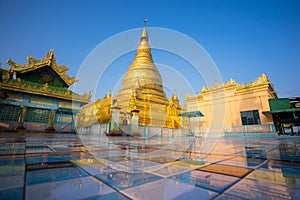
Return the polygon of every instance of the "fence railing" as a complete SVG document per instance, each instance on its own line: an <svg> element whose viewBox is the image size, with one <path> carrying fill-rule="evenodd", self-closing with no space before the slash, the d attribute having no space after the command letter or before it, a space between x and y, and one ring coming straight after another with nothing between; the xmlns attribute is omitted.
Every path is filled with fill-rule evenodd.
<svg viewBox="0 0 300 200"><path fill-rule="evenodd" d="M264 125L257 125L235 126L211 127L201 127L197 128L185 129L165 128L159 127L139 126L139 134L142 136L150 136L154 135L159 136L165 136L170 137L178 135L183 135L181 134L188 135L205 136L210 134L217 133L224 135L245 134L253 134L277 133L273 124L266 124ZM81 133L104 134L109 132L109 124L97 124L92 126L86 127L77 127L77 131ZM130 133L130 126L124 125L120 125L121 130L126 133Z"/></svg>

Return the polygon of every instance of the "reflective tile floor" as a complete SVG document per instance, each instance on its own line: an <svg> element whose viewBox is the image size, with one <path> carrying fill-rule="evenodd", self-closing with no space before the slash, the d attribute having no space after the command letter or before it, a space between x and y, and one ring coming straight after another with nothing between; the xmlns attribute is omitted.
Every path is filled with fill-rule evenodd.
<svg viewBox="0 0 300 200"><path fill-rule="evenodd" d="M118 137L110 138L97 134L73 135L64 134L0 133L0 199L64 199L149 199L153 200L168 199L300 199L300 138L276 139L243 139L218 137L202 138L182 137L166 138L157 137L145 138Z"/></svg>

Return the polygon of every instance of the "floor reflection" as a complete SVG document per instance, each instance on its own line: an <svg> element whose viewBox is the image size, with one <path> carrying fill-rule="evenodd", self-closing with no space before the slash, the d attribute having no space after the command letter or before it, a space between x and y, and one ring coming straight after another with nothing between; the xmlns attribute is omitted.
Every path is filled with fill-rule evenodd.
<svg viewBox="0 0 300 200"><path fill-rule="evenodd" d="M199 137L184 136L171 138L159 136L152 136L146 139L123 137L108 138L104 135L96 134L86 134L81 139L78 135L54 134L0 133L0 199L200 199L300 199L300 139L296 137L289 139L274 139L266 138L250 139L214 137L203 138Z"/></svg>

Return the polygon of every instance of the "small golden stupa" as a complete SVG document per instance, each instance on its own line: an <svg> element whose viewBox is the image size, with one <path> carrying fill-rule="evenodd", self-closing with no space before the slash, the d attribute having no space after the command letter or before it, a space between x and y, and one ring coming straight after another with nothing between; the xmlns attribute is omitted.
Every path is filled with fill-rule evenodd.
<svg viewBox="0 0 300 200"><path fill-rule="evenodd" d="M80 120L89 121L88 119L84 119L88 114L84 112L85 108L90 114L90 109L93 107L96 117L95 119L100 123L107 122L107 120L103 121L103 116L107 119L110 118L103 115L111 115L111 110L103 108L109 106L109 108L117 106L120 110L120 124L124 124L132 110L139 110L139 125L144 126L155 126L173 128L177 128L181 127L181 117L178 117L182 110L182 109L175 91L172 97L168 101L166 94L163 89L162 79L160 74L152 59L151 48L149 42L148 33L146 27L146 19L144 19L144 27L139 41L135 58L125 74L121 88L116 97L112 97L109 91L109 99L111 100L111 104L107 104L108 97L104 97L104 100L99 100L85 107L82 111L79 116L84 117ZM105 101L105 106L102 105Z"/></svg>

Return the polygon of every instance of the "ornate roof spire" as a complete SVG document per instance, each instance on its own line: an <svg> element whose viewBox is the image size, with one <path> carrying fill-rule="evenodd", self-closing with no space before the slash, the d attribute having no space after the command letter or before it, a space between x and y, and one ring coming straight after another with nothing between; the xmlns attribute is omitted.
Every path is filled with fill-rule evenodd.
<svg viewBox="0 0 300 200"><path fill-rule="evenodd" d="M150 46L148 38L148 33L146 27L147 18L144 18L144 26L141 36L138 46L138 49L146 49L150 48Z"/></svg>
<svg viewBox="0 0 300 200"><path fill-rule="evenodd" d="M143 29L141 38L144 38L148 40L148 34L146 28L147 18L144 18L144 28Z"/></svg>
<svg viewBox="0 0 300 200"><path fill-rule="evenodd" d="M68 87L72 85L73 83L78 81L78 79L74 77L73 78L69 77L66 73L68 69L68 67L64 65L62 66L58 65L55 58L54 51L52 48L42 60L40 60L36 59L30 56L27 57L28 63L29 64L18 64L14 62L10 59L7 60L7 64L11 66L11 70L20 74L26 73L46 66L50 66L58 75L65 82L65 86Z"/></svg>
<svg viewBox="0 0 300 200"><path fill-rule="evenodd" d="M147 20L145 17L144 22L144 27L142 31L141 35L137 49L137 53L136 54L133 62L130 66L130 68L132 68L147 64L154 65L152 58L151 51L151 49L148 38L148 33L146 28L146 24Z"/></svg>
<svg viewBox="0 0 300 200"><path fill-rule="evenodd" d="M178 99L177 96L176 90L174 90L173 94L173 98L176 99Z"/></svg>
<svg viewBox="0 0 300 200"><path fill-rule="evenodd" d="M111 96L111 91L109 89L106 97L110 98Z"/></svg>

